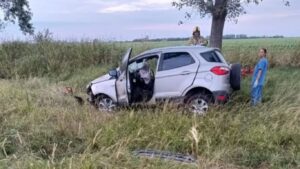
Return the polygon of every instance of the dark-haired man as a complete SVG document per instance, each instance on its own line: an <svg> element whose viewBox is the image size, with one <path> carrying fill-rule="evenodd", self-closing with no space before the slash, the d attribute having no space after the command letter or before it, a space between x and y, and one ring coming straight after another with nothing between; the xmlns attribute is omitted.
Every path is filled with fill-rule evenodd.
<svg viewBox="0 0 300 169"><path fill-rule="evenodd" d="M254 106L261 102L262 98L262 92L266 76L268 67L268 61L266 57L267 53L267 51L265 48L261 48L263 49L260 49L259 54L258 54L260 59L256 65L254 70L252 79L251 88L252 88L251 93L251 104Z"/></svg>

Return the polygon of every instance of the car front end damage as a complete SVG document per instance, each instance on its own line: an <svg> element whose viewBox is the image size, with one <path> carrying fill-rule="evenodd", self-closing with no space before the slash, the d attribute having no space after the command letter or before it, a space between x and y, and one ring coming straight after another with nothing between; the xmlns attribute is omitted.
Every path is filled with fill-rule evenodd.
<svg viewBox="0 0 300 169"><path fill-rule="evenodd" d="M89 83L86 87L86 92L88 96L87 100L91 105L95 105L95 96L93 95L92 88L92 83Z"/></svg>

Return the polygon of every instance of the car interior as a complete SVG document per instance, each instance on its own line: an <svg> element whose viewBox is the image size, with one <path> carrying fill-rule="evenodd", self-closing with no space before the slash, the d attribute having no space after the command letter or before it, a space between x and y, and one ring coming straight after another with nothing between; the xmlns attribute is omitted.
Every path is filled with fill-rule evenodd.
<svg viewBox="0 0 300 169"><path fill-rule="evenodd" d="M130 63L128 67L129 72L130 94L130 99L131 103L133 103L148 102L152 97L154 92L155 74L157 66L158 57L159 56L155 55L154 56L150 56L146 58L135 60Z"/></svg>

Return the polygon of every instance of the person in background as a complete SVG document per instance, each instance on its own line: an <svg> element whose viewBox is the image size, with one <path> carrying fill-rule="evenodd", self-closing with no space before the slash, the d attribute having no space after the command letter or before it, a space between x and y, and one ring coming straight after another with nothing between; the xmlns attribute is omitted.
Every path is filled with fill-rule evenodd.
<svg viewBox="0 0 300 169"><path fill-rule="evenodd" d="M260 48L259 55L258 53L260 59L259 60L255 67L253 74L251 85L251 105L255 106L256 105L261 102L262 98L262 93L264 85L268 67L267 53L267 49L263 48L261 50Z"/></svg>
<svg viewBox="0 0 300 169"><path fill-rule="evenodd" d="M143 80L144 84L148 85L150 83L151 79L151 73L149 64L146 62L145 62L142 67L139 71L140 78Z"/></svg>
<svg viewBox="0 0 300 169"><path fill-rule="evenodd" d="M139 71L138 74L139 72L140 81L143 82L139 84L142 86L139 86L140 90L139 88L140 101L146 102L146 101L150 100L153 94L153 84L154 86L153 79L151 73L151 69L149 63L145 62L144 63L142 67Z"/></svg>
<svg viewBox="0 0 300 169"><path fill-rule="evenodd" d="M203 38L201 36L200 30L198 26L196 28L195 26L194 32L193 30L192 36L189 40L189 45L200 45L207 46L208 43L207 40L206 40Z"/></svg>

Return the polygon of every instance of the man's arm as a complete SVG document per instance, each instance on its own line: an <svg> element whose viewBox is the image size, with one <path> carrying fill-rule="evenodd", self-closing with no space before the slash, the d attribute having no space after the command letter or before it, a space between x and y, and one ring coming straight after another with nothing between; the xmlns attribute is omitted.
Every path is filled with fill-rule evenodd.
<svg viewBox="0 0 300 169"><path fill-rule="evenodd" d="M258 82L261 76L262 72L261 68L258 72L258 74L254 82L253 86L254 88L258 86Z"/></svg>
<svg viewBox="0 0 300 169"><path fill-rule="evenodd" d="M258 72L258 73L257 77L255 81L257 81L258 82L261 76L262 72L261 68Z"/></svg>
<svg viewBox="0 0 300 169"><path fill-rule="evenodd" d="M258 82L261 77L263 68L266 66L266 63L262 61L260 61L258 65L258 70L259 68L257 76L254 83L256 84L253 86L257 86L258 84Z"/></svg>

